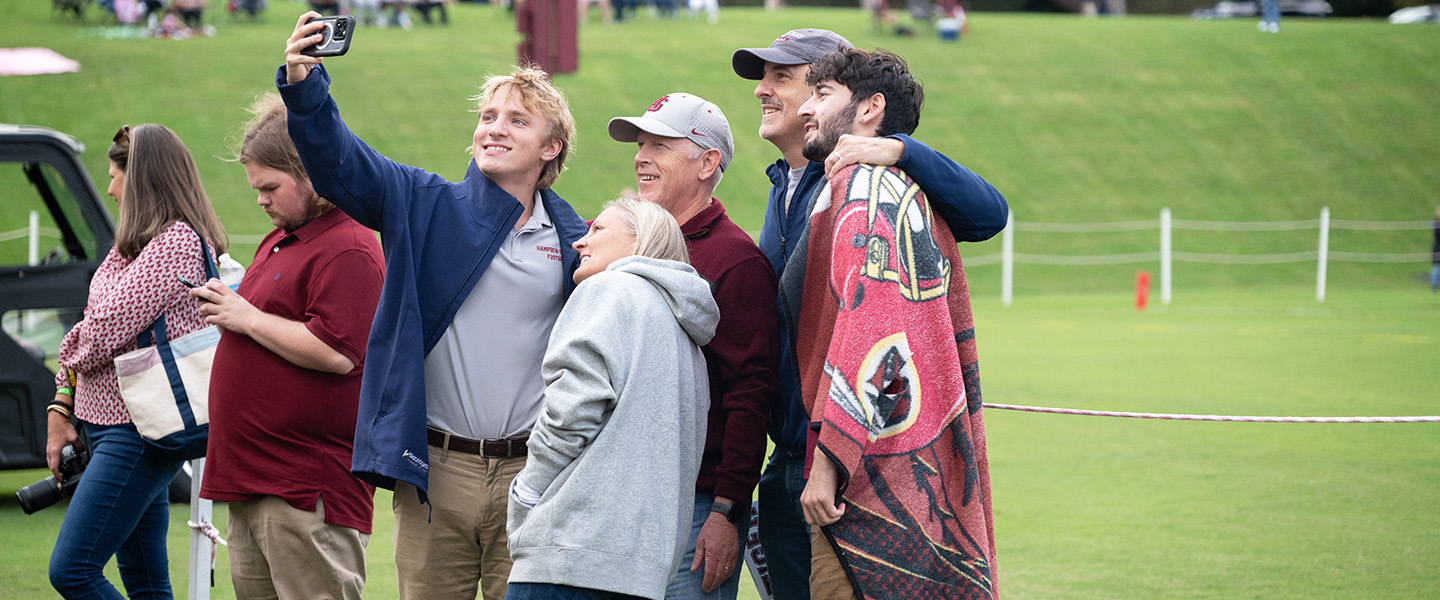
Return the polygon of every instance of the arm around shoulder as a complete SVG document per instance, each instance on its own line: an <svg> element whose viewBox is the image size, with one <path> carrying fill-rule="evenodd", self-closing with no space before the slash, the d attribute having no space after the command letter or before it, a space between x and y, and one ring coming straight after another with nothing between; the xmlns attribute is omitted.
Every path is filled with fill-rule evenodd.
<svg viewBox="0 0 1440 600"><path fill-rule="evenodd" d="M978 175L941 153L907 135L899 134L890 137L904 142L904 153L896 166L907 173L925 192L933 210L947 223L957 241L976 242L987 240L1004 229L1009 213L1008 205L1000 192Z"/></svg>

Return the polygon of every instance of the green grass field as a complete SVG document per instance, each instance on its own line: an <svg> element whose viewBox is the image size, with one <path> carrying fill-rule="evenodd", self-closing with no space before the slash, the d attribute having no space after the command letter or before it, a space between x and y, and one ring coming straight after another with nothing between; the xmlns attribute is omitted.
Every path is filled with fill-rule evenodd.
<svg viewBox="0 0 1440 600"><path fill-rule="evenodd" d="M1439 424L1273 424L1184 422L1049 415L992 410L986 412L1002 587L1005 597L1027 599L1200 599L1435 598L1434 575L1440 569L1440 443ZM1003 308L996 301L976 300L984 396L991 403L1196 414L1329 416L1437 414L1435 357L1440 356L1440 298L1389 291L1337 293L1318 308L1302 289L1277 288L1195 294L1167 309L1136 312L1124 295L1051 295ZM10 492L44 475L41 471L0 472L0 526L8 543L0 550L0 587L15 599L47 596L45 567L62 513L57 507L24 517ZM388 491L377 494L376 531L369 546L367 598L396 597ZM184 507L172 511L172 573L181 582L186 544ZM233 598L222 548L216 598Z"/></svg>
<svg viewBox="0 0 1440 600"><path fill-rule="evenodd" d="M918 135L990 180L1005 194L1020 221L1087 222L1152 218L1165 206L1178 218L1235 221L1313 219L1327 205L1336 219L1424 220L1440 201L1440 131L1432 107L1440 92L1440 27L1394 27L1377 21L1287 19L1281 35L1258 35L1252 21L1206 22L1154 17L1086 21L1068 16L972 14L973 36L957 44L874 35L858 10L791 9L777 13L727 9L719 26L681 21L583 26L581 72L555 78L569 95L580 127L578 149L556 188L587 216L631 181L631 147L608 140L604 124L613 115L636 114L664 92L683 90L709 97L726 110L736 135L736 157L718 193L741 227L758 231L774 148L754 134L759 116L751 85L729 71L729 54L738 46L762 46L789 27L835 28L862 47L883 46L907 56L929 93ZM1440 562L1440 424L1352 425L1198 423L1061 416L987 411L1002 594L1024 599L1440 598L1433 584ZM1127 292L1139 267L1018 266L1015 305L1001 307L998 266L971 268L985 394L988 402L1152 412L1322 416L1439 414L1440 301L1414 279L1426 265L1331 263L1329 299L1315 303L1313 263L1253 266L1177 265L1174 304L1136 313ZM110 39L49 16L45 2L9 6L0 47L45 45L83 63L77 74L0 78L0 122L38 124L75 134L89 145L86 162L103 189L104 148L119 123L161 122L174 127L192 148L221 217L233 234L258 234L269 228L237 165L221 161L252 97L269 89L299 4L276 1L265 24L223 24L217 37L182 41ZM350 55L329 61L341 110L361 137L396 159L459 178L474 118L465 99L486 74L508 68L517 38L510 21L491 7L454 7L451 27L360 31ZM0 597L50 597L44 570L62 511L23 516L11 493L44 472L0 472ZM1176 233L1175 250L1224 254L1313 250L1313 232L1260 234ZM1027 235L1016 244L1020 252L1090 254L1154 250L1154 232L1089 236ZM380 493L366 597L395 598L388 493ZM1407 253L1428 251L1428 231L1334 233L1332 250ZM177 509L172 530L172 569L182 592L186 515ZM0 232L24 226L24 215L0 203ZM222 549L216 598L232 598ZM968 257L1000 251L994 241L961 248ZM0 257L23 256L23 243L4 242ZM245 263L254 248L238 243L234 253Z"/></svg>

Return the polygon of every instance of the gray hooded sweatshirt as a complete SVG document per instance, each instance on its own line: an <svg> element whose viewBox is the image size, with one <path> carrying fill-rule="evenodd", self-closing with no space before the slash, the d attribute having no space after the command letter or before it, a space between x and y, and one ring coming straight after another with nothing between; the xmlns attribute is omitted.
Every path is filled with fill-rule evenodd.
<svg viewBox="0 0 1440 600"><path fill-rule="evenodd" d="M700 348L712 339L719 316L708 282L683 263L633 256L619 260L579 284L555 323L541 370L546 386L542 411L529 439L527 463L516 479L542 495L532 508L511 494L507 527L513 564L509 582L560 584L659 599L679 567L690 531L696 479L704 447L709 400L707 368Z"/></svg>

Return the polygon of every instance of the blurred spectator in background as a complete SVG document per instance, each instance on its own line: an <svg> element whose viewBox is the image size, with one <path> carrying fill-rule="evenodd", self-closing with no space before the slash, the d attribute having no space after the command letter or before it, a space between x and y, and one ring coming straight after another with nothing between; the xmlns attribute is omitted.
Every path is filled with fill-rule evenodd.
<svg viewBox="0 0 1440 600"><path fill-rule="evenodd" d="M427 24L434 24L431 14L431 10L438 10L441 24L449 25L447 8L444 1L438 0L416 0L413 7L419 12L423 21Z"/></svg>
<svg viewBox="0 0 1440 600"><path fill-rule="evenodd" d="M147 20L147 25L152 29L157 28L160 17L160 13L164 7L163 0L141 0L140 3L143 7Z"/></svg>
<svg viewBox="0 0 1440 600"><path fill-rule="evenodd" d="M408 0L381 0L381 9L382 16L378 23L379 27L393 26L397 26L408 30L411 26L411 22L410 18L405 10ZM383 14L388 7L390 14L388 19L384 18Z"/></svg>
<svg viewBox="0 0 1440 600"><path fill-rule="evenodd" d="M252 20L257 20L266 7L266 0L230 0L227 5L227 9L232 15L238 13L242 12L249 16Z"/></svg>
<svg viewBox="0 0 1440 600"><path fill-rule="evenodd" d="M688 4L688 8L691 18L698 18L699 14L702 10L706 12L706 21L712 24L718 23L719 19L719 7L718 0L689 0Z"/></svg>
<svg viewBox="0 0 1440 600"><path fill-rule="evenodd" d="M331 16L341 14L340 0L308 0L312 10L323 15Z"/></svg>
<svg viewBox="0 0 1440 600"><path fill-rule="evenodd" d="M1434 235L1434 239L1432 247L1432 259L1433 263L1431 273L1431 278L1432 292L1440 291L1440 206L1437 206L1435 220L1433 224Z"/></svg>
<svg viewBox="0 0 1440 600"><path fill-rule="evenodd" d="M871 13L872 17L871 25L874 32L884 32L888 26L896 22L895 17L889 13L890 6L887 0L860 0L860 5L862 9Z"/></svg>
<svg viewBox="0 0 1440 600"><path fill-rule="evenodd" d="M637 0L610 0L614 10L614 15L613 22L617 23L625 21L625 14L627 10L632 18L636 13Z"/></svg>
<svg viewBox="0 0 1440 600"><path fill-rule="evenodd" d="M206 0L174 0L170 9L178 14L186 27L193 29L201 29L203 12L206 6Z"/></svg>
<svg viewBox="0 0 1440 600"><path fill-rule="evenodd" d="M579 0L577 3L578 15L577 23L582 23L588 20L589 9L592 5L597 6L603 22L607 24L612 23L613 15L611 11L611 7L610 0Z"/></svg>
<svg viewBox="0 0 1440 600"><path fill-rule="evenodd" d="M380 0L351 0L350 5L351 13L356 19L358 25L376 26L381 24L383 19Z"/></svg>
<svg viewBox="0 0 1440 600"><path fill-rule="evenodd" d="M1260 32L1278 33L1279 29L1280 15L1280 10L1278 6L1278 0L1261 0L1262 18L1259 24L1259 28Z"/></svg>

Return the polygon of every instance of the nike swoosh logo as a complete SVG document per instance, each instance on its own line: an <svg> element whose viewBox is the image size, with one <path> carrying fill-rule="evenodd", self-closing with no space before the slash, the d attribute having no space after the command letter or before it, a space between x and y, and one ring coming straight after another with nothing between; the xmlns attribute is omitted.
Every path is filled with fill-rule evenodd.
<svg viewBox="0 0 1440 600"><path fill-rule="evenodd" d="M705 137L709 137L704 134L697 131L696 129L692 128L691 134L700 136Z"/></svg>

